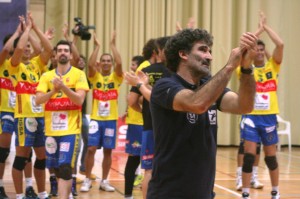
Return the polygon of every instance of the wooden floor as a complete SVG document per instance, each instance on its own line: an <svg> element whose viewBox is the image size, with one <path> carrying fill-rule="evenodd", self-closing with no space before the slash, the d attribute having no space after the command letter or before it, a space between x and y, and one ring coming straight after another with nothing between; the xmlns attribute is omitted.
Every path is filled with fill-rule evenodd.
<svg viewBox="0 0 300 199"><path fill-rule="evenodd" d="M231 199L240 198L241 193L235 190L236 162L236 157L237 147L218 147L217 160L216 183L215 185L216 199ZM282 148L282 151L278 153L278 156L280 168L280 191L282 199L293 199L300 198L300 148L293 147L291 154L288 152L287 148ZM100 178L95 181L91 190L87 193L79 193L78 199L120 199L124 198L124 169L127 158L126 154L122 152L115 152L113 154L113 162L109 178L110 182L116 189L116 191L111 193L98 190L99 186ZM259 180L265 185L263 189L259 190L251 189L251 199L263 199L270 198L270 191L271 187L268 172L262 156L259 167ZM13 161L14 153L12 151L7 162L4 180L6 191L10 198L15 198L13 183L11 176L11 165ZM99 178L101 175L102 151L98 150L96 155L95 164L93 171ZM135 188L133 194L135 199L142 199L142 193L140 188ZM47 190L50 190L48 172L47 174ZM85 177L79 174L78 177L83 179ZM81 185L77 185L78 191Z"/></svg>

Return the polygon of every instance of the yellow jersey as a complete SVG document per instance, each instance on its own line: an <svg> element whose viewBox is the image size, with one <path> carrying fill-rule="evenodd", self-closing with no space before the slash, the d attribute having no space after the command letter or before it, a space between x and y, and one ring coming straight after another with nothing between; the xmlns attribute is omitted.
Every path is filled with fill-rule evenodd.
<svg viewBox="0 0 300 199"><path fill-rule="evenodd" d="M0 110L6 112L14 112L14 109L16 101L16 96L15 89L11 80L11 78L9 72L8 73L9 60L5 60L1 67L0 68Z"/></svg>
<svg viewBox="0 0 300 199"><path fill-rule="evenodd" d="M38 56L31 59L28 65L21 63L17 66L12 66L10 60L8 66L8 71L12 78L12 81L15 88L16 94L16 101L15 114L15 118L32 117L44 117L44 109L43 105L36 105L35 102L36 87L37 87L41 74L47 70L47 66L41 61L40 56Z"/></svg>
<svg viewBox="0 0 300 199"><path fill-rule="evenodd" d="M104 121L113 120L117 120L118 118L118 95L120 86L123 80L123 76L119 76L114 72L107 76L103 76L100 72L96 72L94 76L88 78L91 84L92 89L93 93L93 98L91 118L92 119Z"/></svg>
<svg viewBox="0 0 300 199"><path fill-rule="evenodd" d="M79 134L81 131L81 125L82 121L81 114L81 106L74 104L67 95L60 91L53 95L45 104L45 135L50 136L62 136L66 135ZM74 67L70 67L70 70L66 74L62 75L63 83L69 88L75 91L79 90L83 90L88 91L89 89L85 73L82 71ZM37 88L37 92L41 92L46 93L53 88L52 80L56 77L60 77L56 73L56 68L50 71L43 74L40 80L39 84Z"/></svg>
<svg viewBox="0 0 300 199"><path fill-rule="evenodd" d="M260 115L279 114L278 100L277 93L278 77L280 69L280 65L276 63L273 59L274 58L270 58L265 64L263 67L254 67L254 76L256 83L256 92L254 108L250 115ZM239 76L240 78L240 69L239 67L237 71Z"/></svg>

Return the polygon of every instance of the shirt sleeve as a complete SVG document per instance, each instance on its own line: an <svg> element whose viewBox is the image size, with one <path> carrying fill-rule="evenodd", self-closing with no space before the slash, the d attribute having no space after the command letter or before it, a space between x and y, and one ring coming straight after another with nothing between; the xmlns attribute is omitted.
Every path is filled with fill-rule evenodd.
<svg viewBox="0 0 300 199"><path fill-rule="evenodd" d="M78 80L76 84L76 91L78 90L82 90L89 91L89 87L85 73L83 71L79 71L79 75Z"/></svg>
<svg viewBox="0 0 300 199"><path fill-rule="evenodd" d="M159 80L158 80L154 86L152 90L151 97L151 103L153 103L168 109L173 110L173 103L175 95L184 88L183 86L173 81L172 82L170 78L163 78Z"/></svg>
<svg viewBox="0 0 300 199"><path fill-rule="evenodd" d="M222 111L220 108L223 96L228 92L231 91L229 88L225 88L223 92L217 100L216 102L217 106L217 109L221 111Z"/></svg>
<svg viewBox="0 0 300 199"><path fill-rule="evenodd" d="M38 92L48 93L47 92L49 88L48 87L48 81L47 74L49 73L44 73L41 77L39 81L39 83L36 89L37 93Z"/></svg>

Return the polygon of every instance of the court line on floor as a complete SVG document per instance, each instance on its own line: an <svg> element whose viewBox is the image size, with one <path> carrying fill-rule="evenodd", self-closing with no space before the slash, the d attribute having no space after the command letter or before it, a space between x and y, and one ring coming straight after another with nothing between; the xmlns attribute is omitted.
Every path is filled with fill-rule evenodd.
<svg viewBox="0 0 300 199"><path fill-rule="evenodd" d="M217 187L226 191L236 196L241 196L241 194L237 192L231 190L227 188L217 184L213 184L216 186L214 187Z"/></svg>

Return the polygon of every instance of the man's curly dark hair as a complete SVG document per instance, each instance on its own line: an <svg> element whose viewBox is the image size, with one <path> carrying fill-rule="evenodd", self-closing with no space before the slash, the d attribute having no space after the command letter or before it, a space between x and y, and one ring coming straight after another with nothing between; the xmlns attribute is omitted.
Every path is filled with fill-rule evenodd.
<svg viewBox="0 0 300 199"><path fill-rule="evenodd" d="M156 46L155 45L155 39L149 39L146 43L143 48L143 53L142 51L143 57L147 60L149 60L151 57Z"/></svg>
<svg viewBox="0 0 300 199"><path fill-rule="evenodd" d="M213 39L212 35L205 30L203 29L183 29L183 30L177 33L170 38L167 43L165 49L165 54L167 62L167 66L171 71L176 72L178 68L180 62L179 51L184 51L188 53L190 52L192 48L195 43L200 41L204 43L210 47L213 45Z"/></svg>

